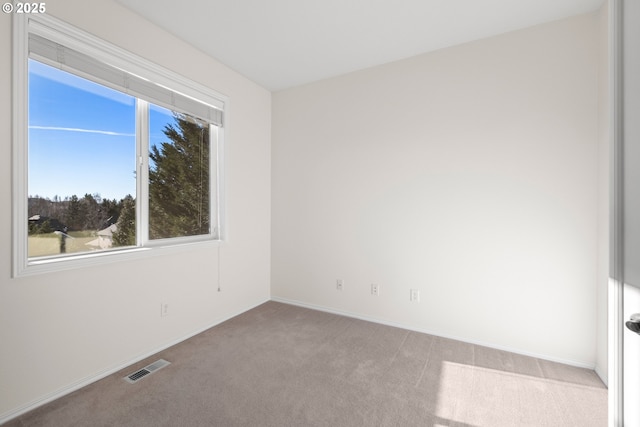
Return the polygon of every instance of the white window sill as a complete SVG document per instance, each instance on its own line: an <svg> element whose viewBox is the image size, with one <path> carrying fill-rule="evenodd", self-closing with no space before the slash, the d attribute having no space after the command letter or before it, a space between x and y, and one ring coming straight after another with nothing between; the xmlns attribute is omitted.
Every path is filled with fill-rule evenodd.
<svg viewBox="0 0 640 427"><path fill-rule="evenodd" d="M179 244L173 244L168 246L138 247L127 248L107 251L84 253L72 255L29 260L27 265L15 272L14 277L23 277L60 271L80 269L89 267L149 258L161 255L170 255L211 248L218 248L222 242L219 240L208 240Z"/></svg>

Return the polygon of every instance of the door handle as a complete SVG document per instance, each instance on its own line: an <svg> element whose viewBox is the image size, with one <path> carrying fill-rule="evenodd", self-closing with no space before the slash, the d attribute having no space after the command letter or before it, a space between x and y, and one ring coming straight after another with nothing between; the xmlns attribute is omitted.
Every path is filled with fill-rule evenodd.
<svg viewBox="0 0 640 427"><path fill-rule="evenodd" d="M640 335L640 313L632 314L630 320L626 322L626 325L628 329Z"/></svg>

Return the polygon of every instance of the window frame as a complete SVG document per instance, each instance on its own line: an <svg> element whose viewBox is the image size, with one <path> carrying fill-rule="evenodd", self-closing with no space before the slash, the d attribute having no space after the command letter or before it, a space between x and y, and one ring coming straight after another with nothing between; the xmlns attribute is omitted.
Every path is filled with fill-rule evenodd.
<svg viewBox="0 0 640 427"><path fill-rule="evenodd" d="M224 150L229 112L229 98L224 95L85 32L49 15L15 14L13 18L13 86L12 196L12 251L13 277L71 269L162 254L183 252L208 247L216 247L225 239L224 168ZM139 114L144 114L136 101L136 170L138 178L136 185L137 227L136 246L110 250L28 259L28 77L29 37L31 33L39 35L165 88L208 105L223 109L224 121L221 126L210 125L216 128L217 141L211 138L211 163L210 196L212 224L210 234L151 240L148 235L148 150L140 146L149 143L139 133L149 132L139 126ZM148 104L156 104L152 102L143 101Z"/></svg>

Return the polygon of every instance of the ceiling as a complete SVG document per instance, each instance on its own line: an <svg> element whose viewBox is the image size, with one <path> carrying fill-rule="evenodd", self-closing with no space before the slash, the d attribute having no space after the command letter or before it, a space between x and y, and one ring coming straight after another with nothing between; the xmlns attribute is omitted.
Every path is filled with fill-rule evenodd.
<svg viewBox="0 0 640 427"><path fill-rule="evenodd" d="M602 5L604 0L179 0L116 0L121 4L182 39L269 90L276 91L435 50L570 16L593 11Z"/></svg>

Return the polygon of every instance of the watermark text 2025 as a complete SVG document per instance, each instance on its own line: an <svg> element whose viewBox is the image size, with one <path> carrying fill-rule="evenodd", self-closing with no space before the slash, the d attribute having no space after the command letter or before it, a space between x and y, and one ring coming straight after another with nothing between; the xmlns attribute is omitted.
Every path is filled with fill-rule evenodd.
<svg viewBox="0 0 640 427"><path fill-rule="evenodd" d="M14 4L7 2L2 5L2 11L7 14L11 13L24 14L42 14L46 12L46 3L26 3L18 2Z"/></svg>

